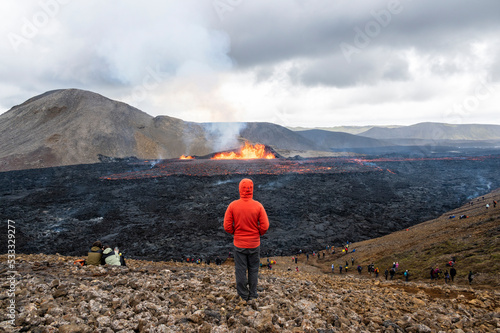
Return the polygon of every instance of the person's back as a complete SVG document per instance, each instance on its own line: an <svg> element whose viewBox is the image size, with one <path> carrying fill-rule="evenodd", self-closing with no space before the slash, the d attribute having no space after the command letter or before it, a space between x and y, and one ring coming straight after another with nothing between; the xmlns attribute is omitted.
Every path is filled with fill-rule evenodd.
<svg viewBox="0 0 500 333"><path fill-rule="evenodd" d="M453 266L450 270L450 276L453 282L455 276L456 276L457 271L456 270Z"/></svg>
<svg viewBox="0 0 500 333"><path fill-rule="evenodd" d="M235 270L237 289L238 294L242 299L248 300L257 298L258 271L260 262L260 237L266 233L269 227L268 217L262 204L257 201L253 200L253 182L249 179L243 179L239 185L240 199L230 203L226 211L224 218L224 230L233 235L233 242L235 249L234 257L235 263Z"/></svg>
<svg viewBox="0 0 500 333"><path fill-rule="evenodd" d="M94 242L89 252L88 251L88 256L86 262L87 265L97 265L95 266L101 265L102 253L103 255L102 247L102 243L99 241L95 241L97 242Z"/></svg>
<svg viewBox="0 0 500 333"><path fill-rule="evenodd" d="M116 252L110 248L112 247L105 247L104 251L103 252L102 258L105 264L110 265L122 266L121 265L121 263L119 254L115 253Z"/></svg>

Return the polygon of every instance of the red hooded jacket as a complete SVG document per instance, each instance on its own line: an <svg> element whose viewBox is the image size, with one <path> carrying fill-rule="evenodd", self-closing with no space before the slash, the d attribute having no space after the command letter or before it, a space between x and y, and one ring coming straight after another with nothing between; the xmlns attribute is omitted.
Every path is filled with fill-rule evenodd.
<svg viewBox="0 0 500 333"><path fill-rule="evenodd" d="M260 244L260 236L265 234L269 227L269 221L265 210L260 202L253 200L253 182L249 179L243 179L239 185L240 199L231 202L226 211L224 219L224 228L226 232L234 235L234 246L241 248L257 248Z"/></svg>

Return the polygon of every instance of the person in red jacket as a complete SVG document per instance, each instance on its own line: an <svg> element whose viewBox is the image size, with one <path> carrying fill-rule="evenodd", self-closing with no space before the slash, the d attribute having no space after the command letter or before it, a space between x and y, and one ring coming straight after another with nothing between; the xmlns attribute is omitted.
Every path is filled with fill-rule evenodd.
<svg viewBox="0 0 500 333"><path fill-rule="evenodd" d="M233 235L233 242L235 249L234 255L236 284L238 295L243 299L247 301L258 297L257 292L258 274L260 263L260 237L266 233L269 227L269 221L265 210L260 202L253 200L253 182L249 179L243 179L239 184L240 199L231 202L226 211L224 219L224 230Z"/></svg>

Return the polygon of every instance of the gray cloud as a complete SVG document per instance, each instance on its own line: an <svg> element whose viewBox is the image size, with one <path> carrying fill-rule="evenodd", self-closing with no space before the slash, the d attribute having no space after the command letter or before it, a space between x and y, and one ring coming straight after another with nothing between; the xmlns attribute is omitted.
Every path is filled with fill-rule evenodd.
<svg viewBox="0 0 500 333"><path fill-rule="evenodd" d="M227 55L230 45L229 36L224 32L212 27L210 23L214 18L211 2L185 1L148 1L147 5L129 0L114 2L87 1L85 2L53 0L40 2L32 1L27 5L11 4L12 8L19 6L14 17L5 26L0 44L1 63L8 64L0 69L1 81L14 82L24 90L37 90L41 93L49 88L74 87L89 87L93 90L121 87L130 89L141 84L155 71L157 81L163 81L176 76L189 74L190 67L198 63L214 71L229 70L232 66L232 61ZM37 17L47 17L46 24L37 23ZM46 8L42 3L50 3L53 7Z"/></svg>
<svg viewBox="0 0 500 333"><path fill-rule="evenodd" d="M225 21L223 26L231 38L231 50L230 55L240 68L251 68L255 66L272 66L277 63L297 58L318 61L318 64L305 71L301 82L308 84L323 84L341 87L355 84L361 80L374 81L384 79L399 80L407 78L406 67L403 60L381 74L379 59L370 57L381 53L396 53L411 49L428 56L438 74L444 76L464 69L452 63L438 64L434 56L453 58L457 53L465 57L471 56L470 44L474 42L487 41L492 37L485 32L496 31L496 35L500 35L500 21L497 16L500 11L500 1L484 1L480 3L467 1L441 1L437 2L404 0L396 1L339 1L331 2L309 1L297 1L293 2L282 0L270 2L245 2ZM348 62L342 51L341 43L352 46L354 50ZM326 71L320 70L324 64Z"/></svg>
<svg viewBox="0 0 500 333"><path fill-rule="evenodd" d="M304 111L312 101L321 101L318 110L345 108L356 109L358 94L363 95L362 106L410 102L412 106L425 101L427 110L440 109L470 93L476 83L485 78L493 82L500 81L500 1L484 0L477 2L462 0L429 1L393 0L328 1L322 0L182 0L150 0L146 4L131 0L122 0L118 2L53 0L0 1L0 102L1 112L33 96L52 89L77 88L92 90L115 99L121 99L154 115L172 113L177 117L200 121L228 120L245 121L257 119L267 121L274 115L285 114L297 122L315 117L321 121L324 111ZM494 107L496 95L480 104L487 110L473 114L487 114ZM346 92L350 97L337 103Z"/></svg>

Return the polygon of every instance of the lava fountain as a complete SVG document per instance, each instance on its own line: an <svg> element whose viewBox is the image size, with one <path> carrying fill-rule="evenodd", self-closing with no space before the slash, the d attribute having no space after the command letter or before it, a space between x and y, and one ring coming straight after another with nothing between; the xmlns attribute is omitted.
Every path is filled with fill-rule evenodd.
<svg viewBox="0 0 500 333"><path fill-rule="evenodd" d="M239 152L222 152L215 155L210 159L222 160L235 159L239 160L246 159L274 159L277 157L273 153L267 152L265 145L261 144L257 144L253 145L245 141L245 145L241 148L240 148Z"/></svg>

